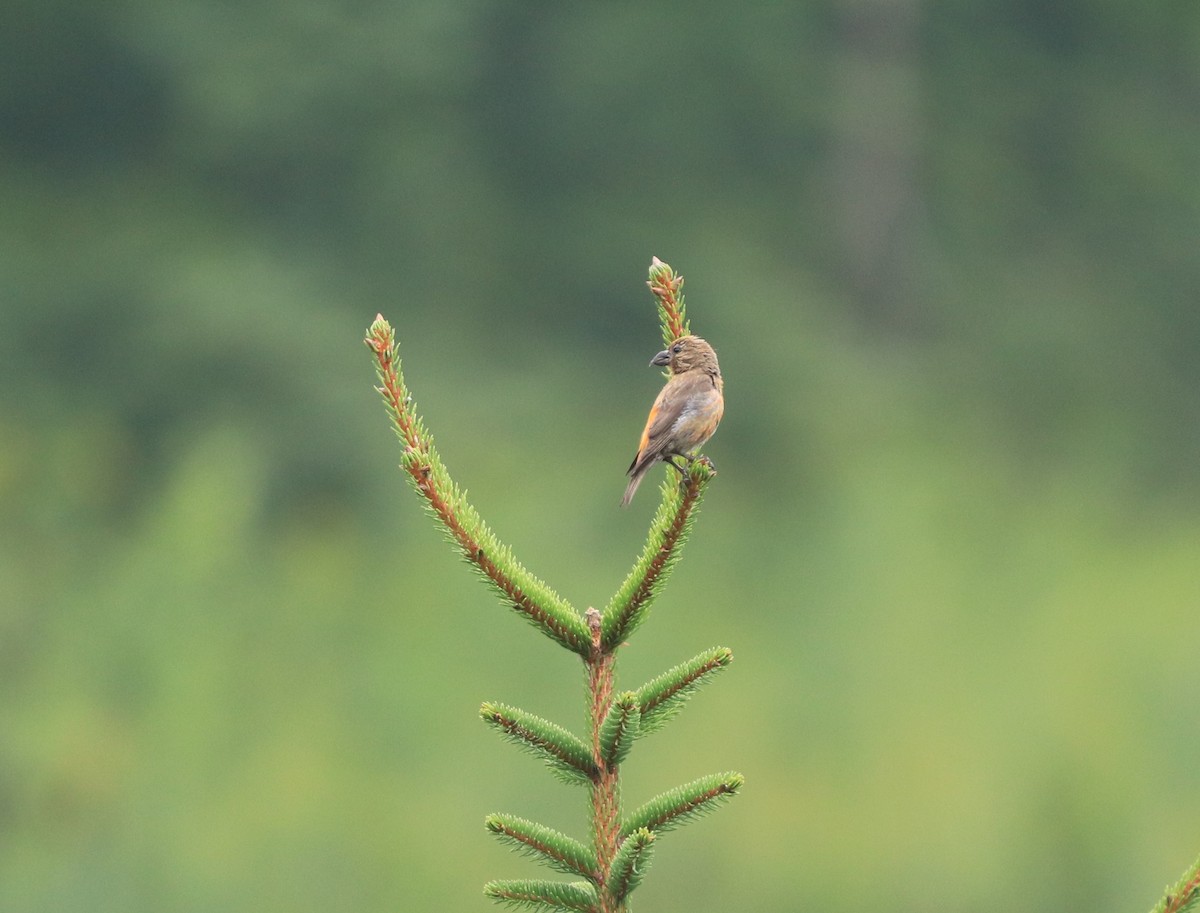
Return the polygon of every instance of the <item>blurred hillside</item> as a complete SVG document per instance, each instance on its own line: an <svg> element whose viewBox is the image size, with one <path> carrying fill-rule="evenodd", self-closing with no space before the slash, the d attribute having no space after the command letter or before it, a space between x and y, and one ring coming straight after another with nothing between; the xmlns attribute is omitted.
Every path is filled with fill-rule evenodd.
<svg viewBox="0 0 1200 913"><path fill-rule="evenodd" d="M660 342L645 272L654 254L684 273L692 326L716 344L727 381L727 419L707 450L720 470L683 563L619 670L629 687L712 644L734 648L734 669L630 759L626 802L710 771L742 769L748 788L727 810L662 842L638 910L858 910L884 893L895 911L1146 910L1200 849L1200 674L1191 637L1198 601L1200 397L1200 10L1189 4L840 0L802 4L560 4L11 0L0 38L0 677L0 911L191 911L486 910L482 882L536 871L486 837L483 814L511 810L581 835L584 802L478 724L481 700L506 700L570 725L583 718L577 668L494 602L445 547L404 484L361 334L379 310L398 328L407 378L452 473L524 562L579 606L603 603L640 547L654 492L619 511L624 471L660 375L645 364Z"/></svg>

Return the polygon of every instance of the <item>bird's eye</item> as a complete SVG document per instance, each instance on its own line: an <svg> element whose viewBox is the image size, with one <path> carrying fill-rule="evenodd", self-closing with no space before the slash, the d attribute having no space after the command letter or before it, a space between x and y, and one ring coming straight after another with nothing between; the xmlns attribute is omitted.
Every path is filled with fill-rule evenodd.
<svg viewBox="0 0 1200 913"><path fill-rule="evenodd" d="M677 344L672 347L672 352L676 354L680 353L682 350L682 344Z"/></svg>

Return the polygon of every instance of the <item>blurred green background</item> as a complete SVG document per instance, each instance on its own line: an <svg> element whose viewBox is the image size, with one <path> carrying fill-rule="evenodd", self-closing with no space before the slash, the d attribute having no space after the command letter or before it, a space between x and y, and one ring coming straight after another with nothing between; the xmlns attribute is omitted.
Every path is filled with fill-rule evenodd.
<svg viewBox="0 0 1200 913"><path fill-rule="evenodd" d="M1196 661L1200 483L1200 9L1194 2L825 0L803 3L529 3L339 0L9 0L0 42L0 909L9 912L486 910L484 880L542 874L485 835L484 813L509 810L583 836L586 801L479 724L480 701L504 700L580 728L584 709L579 663L506 612L449 550L406 487L361 334L379 310L398 328L407 378L451 472L526 564L579 606L603 605L638 551L657 496L651 484L622 512L623 473L661 376L645 365L660 343L645 271L656 254L685 274L692 327L716 343L727 381L727 419L707 450L720 469L682 564L618 670L628 688L713 644L732 646L737 662L674 724L638 747L627 766L626 803L711 771L743 770L745 794L713 817L665 838L635 907L645 910L1147 910L1200 850L1200 665Z"/></svg>

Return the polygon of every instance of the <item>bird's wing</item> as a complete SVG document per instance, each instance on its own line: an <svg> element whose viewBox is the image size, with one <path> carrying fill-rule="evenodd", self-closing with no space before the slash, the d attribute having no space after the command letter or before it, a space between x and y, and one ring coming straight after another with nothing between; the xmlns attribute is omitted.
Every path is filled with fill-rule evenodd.
<svg viewBox="0 0 1200 913"><path fill-rule="evenodd" d="M695 394L700 392L711 383L703 372L689 372L672 377L660 392L651 409L639 446L638 452L630 467L630 472L639 464L644 465L656 459L670 446L672 429Z"/></svg>

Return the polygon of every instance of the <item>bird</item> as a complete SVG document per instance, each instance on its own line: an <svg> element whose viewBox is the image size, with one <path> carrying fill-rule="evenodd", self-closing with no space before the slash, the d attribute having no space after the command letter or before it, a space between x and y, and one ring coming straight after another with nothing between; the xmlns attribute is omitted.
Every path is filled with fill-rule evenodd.
<svg viewBox="0 0 1200 913"><path fill-rule="evenodd" d="M643 478L657 461L667 462L683 475L686 470L675 461L676 456L690 463L696 451L712 437L723 415L723 382L715 351L709 343L696 335L686 335L676 339L650 361L650 365L668 367L670 376L651 408L636 454L627 472L630 479L621 503L623 507L629 504Z"/></svg>

